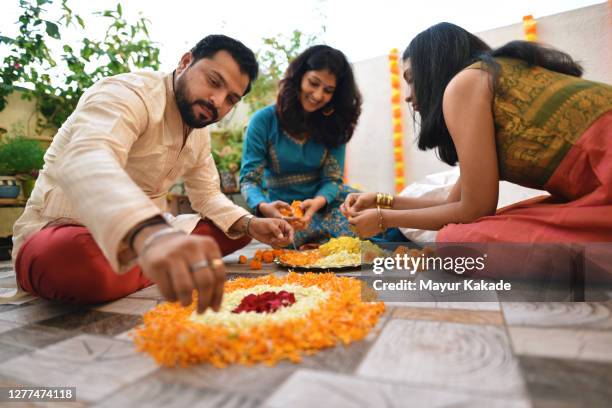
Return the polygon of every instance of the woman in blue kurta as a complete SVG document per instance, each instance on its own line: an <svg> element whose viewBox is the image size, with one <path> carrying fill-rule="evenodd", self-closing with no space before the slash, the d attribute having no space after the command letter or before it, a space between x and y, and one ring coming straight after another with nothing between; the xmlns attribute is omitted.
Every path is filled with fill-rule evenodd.
<svg viewBox="0 0 612 408"><path fill-rule="evenodd" d="M361 97L356 85L351 67L343 53L326 45L317 45L306 50L291 63L281 83L276 104L254 113L247 130L240 174L241 191L251 209L264 217L282 218L280 210L288 207L293 200L301 200L304 213L303 222L295 236L295 245L322 242L330 237L345 236L354 236L345 217L341 214L339 207L347 195L354 190L342 183L346 144L351 138L361 110Z"/></svg>

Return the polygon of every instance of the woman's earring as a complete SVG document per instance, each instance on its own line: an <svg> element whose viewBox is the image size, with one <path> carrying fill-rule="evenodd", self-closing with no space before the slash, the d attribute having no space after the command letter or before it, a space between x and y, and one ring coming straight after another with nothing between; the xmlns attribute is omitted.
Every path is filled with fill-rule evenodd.
<svg viewBox="0 0 612 408"><path fill-rule="evenodd" d="M335 111L333 107L330 106L322 110L322 114L327 117L331 116Z"/></svg>

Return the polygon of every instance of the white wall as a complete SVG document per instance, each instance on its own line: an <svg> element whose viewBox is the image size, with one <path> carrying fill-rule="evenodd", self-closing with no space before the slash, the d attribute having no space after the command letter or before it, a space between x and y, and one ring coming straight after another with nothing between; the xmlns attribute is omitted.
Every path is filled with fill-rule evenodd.
<svg viewBox="0 0 612 408"><path fill-rule="evenodd" d="M606 2L595 5L537 19L537 41L550 45L567 53L582 64L585 70L583 78L608 83L612 82L612 5ZM523 27L522 22L520 23L476 34L494 48L516 39L522 39Z"/></svg>
<svg viewBox="0 0 612 408"><path fill-rule="evenodd" d="M391 109L391 89L387 54L376 58L353 63L356 78L364 99L363 109L358 126L347 150L347 171L349 183L358 185L366 191L381 191L392 192L394 188L394 178L392 146ZM612 8L608 2L599 4L550 16L542 17L536 16L538 41L549 44L568 53L581 62L585 69L584 78L608 83L612 83ZM434 151L423 152L418 150L414 141L412 119L404 102L406 184L418 180L429 174L445 170L450 168L436 158ZM512 25L482 32L476 34L493 47L497 47L513 40L523 39L523 26L522 21Z"/></svg>
<svg viewBox="0 0 612 408"><path fill-rule="evenodd" d="M390 77L387 56L360 62L354 65L356 80L359 85L363 98L362 113L355 133L348 145L346 159L346 169L349 182L364 190L374 190L381 187L376 180L393 181L393 153L390 91L391 93Z"/></svg>

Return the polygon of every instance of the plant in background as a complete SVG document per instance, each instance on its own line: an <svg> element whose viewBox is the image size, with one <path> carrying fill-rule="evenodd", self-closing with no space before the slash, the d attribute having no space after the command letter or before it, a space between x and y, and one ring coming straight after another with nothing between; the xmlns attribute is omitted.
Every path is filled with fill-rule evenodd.
<svg viewBox="0 0 612 408"><path fill-rule="evenodd" d="M43 167L45 150L38 141L26 138L24 134L23 125L14 125L9 133L5 135L0 143L0 174L16 176L22 180L31 179L35 179L38 175L38 171Z"/></svg>
<svg viewBox="0 0 612 408"><path fill-rule="evenodd" d="M232 129L226 129L217 133L213 136L212 147L212 154L216 165L219 172L225 172L236 173L240 168L242 153L243 140L244 130L241 128L234 128Z"/></svg>
<svg viewBox="0 0 612 408"><path fill-rule="evenodd" d="M275 37L264 38L264 47L256 53L260 66L260 74L257 80L253 84L251 92L245 97L245 101L250 106L251 113L271 104L275 101L278 85L289 63L302 51L316 42L318 37L317 35L306 35L298 30L294 30L290 37L286 37L280 34Z"/></svg>
<svg viewBox="0 0 612 408"><path fill-rule="evenodd" d="M220 177L221 190L226 194L239 192L238 175L238 171L241 163L243 142L244 128L240 127L226 129L215 132L211 135L212 147L212 155L219 173Z"/></svg>
<svg viewBox="0 0 612 408"><path fill-rule="evenodd" d="M9 54L4 57L0 76L2 80L0 87L0 111L5 108L8 95L15 91L17 85L24 85L22 98L36 101L36 109L42 116L37 122L38 130L59 128L75 108L83 92L101 78L131 71L136 68L150 68L156 71L159 67L159 50L154 42L150 40L147 25L149 21L142 17L137 20L135 24L130 24L124 19L121 4L117 4L116 10L106 10L94 14L109 21L104 38L100 40L85 37L77 44L62 43L62 31L71 26L85 28L85 21L78 15L74 14L67 4L67 0L61 2L62 17L57 21L46 19L44 6L53 3L53 0L20 0L21 15L19 19L19 32L15 39L0 35L0 43L9 47ZM54 59L48 44L57 43L63 51L58 60Z"/></svg>

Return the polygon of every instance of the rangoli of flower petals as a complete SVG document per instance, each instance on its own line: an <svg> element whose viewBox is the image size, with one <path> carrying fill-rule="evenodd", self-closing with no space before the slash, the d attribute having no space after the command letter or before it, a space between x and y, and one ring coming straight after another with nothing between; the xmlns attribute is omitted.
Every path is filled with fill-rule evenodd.
<svg viewBox="0 0 612 408"><path fill-rule="evenodd" d="M271 275L255 278L240 278L226 283L223 303L219 312L208 311L201 315L195 314L196 300L186 309L177 303L166 303L159 305L144 315L144 324L134 331L133 338L138 350L148 353L160 364L166 366L185 366L201 363L209 363L220 368L235 363L248 365L258 363L272 365L284 358L298 363L304 355L309 355L325 348L348 344L363 339L375 325L385 308L383 302L362 302L361 297L361 282L355 278L339 277L332 274L308 273L304 274L291 273L282 277ZM251 311L238 313L233 313L249 295L255 295L255 299L275 299L285 303L270 312ZM283 292L294 295L295 302L288 305L287 295L277 295Z"/></svg>

